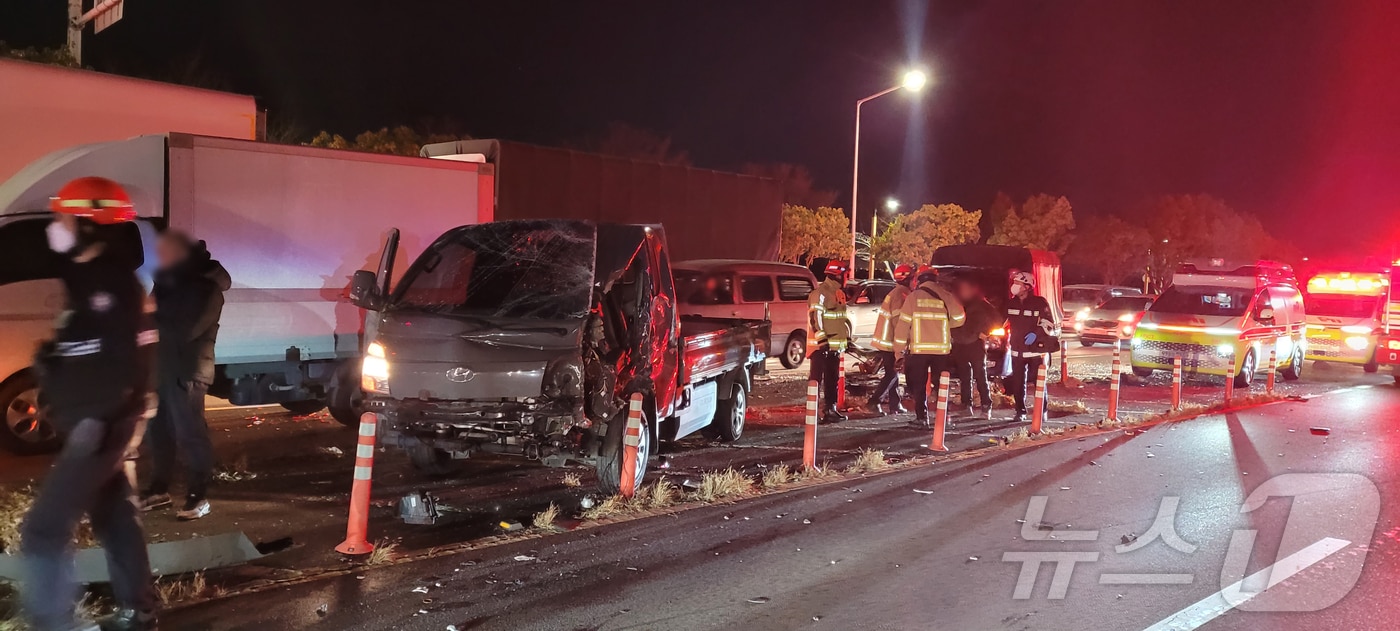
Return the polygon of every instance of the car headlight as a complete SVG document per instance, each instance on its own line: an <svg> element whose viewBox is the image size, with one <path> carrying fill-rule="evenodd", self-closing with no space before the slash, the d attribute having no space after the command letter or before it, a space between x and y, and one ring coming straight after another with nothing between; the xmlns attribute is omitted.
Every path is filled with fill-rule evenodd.
<svg viewBox="0 0 1400 631"><path fill-rule="evenodd" d="M1373 331L1372 326L1362 325L1347 325L1341 327L1341 331L1348 334L1365 335L1370 335Z"/></svg>
<svg viewBox="0 0 1400 631"><path fill-rule="evenodd" d="M361 386L364 391L384 394L388 394L389 365L384 347L377 342L368 345L365 356L362 362L362 377Z"/></svg>
<svg viewBox="0 0 1400 631"><path fill-rule="evenodd" d="M1369 337L1359 336L1349 336L1344 341L1347 346L1353 350L1360 351L1365 349L1370 345Z"/></svg>
<svg viewBox="0 0 1400 631"><path fill-rule="evenodd" d="M1084 323L1079 321L1074 322L1074 330L1082 332L1084 328Z"/></svg>
<svg viewBox="0 0 1400 631"><path fill-rule="evenodd" d="M1226 357L1233 355L1235 351L1234 344L1222 343L1216 347L1217 356Z"/></svg>

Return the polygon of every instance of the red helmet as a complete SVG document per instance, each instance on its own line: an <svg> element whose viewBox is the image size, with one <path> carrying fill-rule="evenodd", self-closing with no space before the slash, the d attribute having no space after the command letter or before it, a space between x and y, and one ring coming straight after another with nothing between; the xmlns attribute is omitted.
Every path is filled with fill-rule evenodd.
<svg viewBox="0 0 1400 631"><path fill-rule="evenodd" d="M101 177L83 177L74 180L63 186L55 197L50 200L51 208L54 212L68 214L88 219L98 224L109 225L131 221L136 218L135 208L128 194L117 182Z"/></svg>
<svg viewBox="0 0 1400 631"><path fill-rule="evenodd" d="M892 277L897 281L902 281L906 279L914 272L914 268L908 264L900 264L893 269Z"/></svg>

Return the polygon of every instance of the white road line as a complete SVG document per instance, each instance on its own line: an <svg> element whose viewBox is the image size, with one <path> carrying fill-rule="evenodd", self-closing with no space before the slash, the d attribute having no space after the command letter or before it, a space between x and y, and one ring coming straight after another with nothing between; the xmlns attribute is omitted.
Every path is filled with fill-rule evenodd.
<svg viewBox="0 0 1400 631"><path fill-rule="evenodd" d="M1147 628L1146 631L1190 631L1198 628L1318 562L1349 545L1349 541L1332 538L1324 538L1274 564L1225 588ZM1254 593L1241 591L1245 584L1256 585L1266 583L1265 589Z"/></svg>

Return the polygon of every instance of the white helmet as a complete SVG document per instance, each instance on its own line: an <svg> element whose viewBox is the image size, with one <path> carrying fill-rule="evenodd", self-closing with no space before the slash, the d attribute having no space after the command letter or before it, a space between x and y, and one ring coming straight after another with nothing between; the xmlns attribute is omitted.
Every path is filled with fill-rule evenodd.
<svg viewBox="0 0 1400 631"><path fill-rule="evenodd" d="M1031 273L1022 271L1012 271L1010 279L1013 284L1018 283L1030 286L1034 286L1034 278Z"/></svg>

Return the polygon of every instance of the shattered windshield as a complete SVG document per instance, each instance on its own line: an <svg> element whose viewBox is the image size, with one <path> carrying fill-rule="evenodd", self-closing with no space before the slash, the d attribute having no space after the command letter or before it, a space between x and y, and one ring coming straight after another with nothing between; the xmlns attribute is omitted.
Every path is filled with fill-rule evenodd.
<svg viewBox="0 0 1400 631"><path fill-rule="evenodd" d="M393 301L393 308L408 308L447 315L480 316L508 318L567 319L584 317L589 311L595 254L595 228L577 222L497 222L455 229L442 237L418 258L400 282Z"/></svg>

